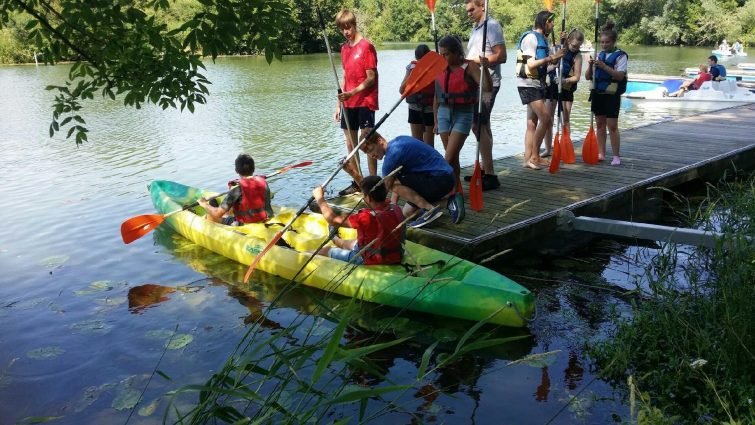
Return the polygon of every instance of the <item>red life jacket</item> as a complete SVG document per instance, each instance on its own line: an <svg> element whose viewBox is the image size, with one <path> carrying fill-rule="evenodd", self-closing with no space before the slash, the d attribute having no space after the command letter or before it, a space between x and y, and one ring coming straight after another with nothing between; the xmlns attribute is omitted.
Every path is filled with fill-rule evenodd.
<svg viewBox="0 0 755 425"><path fill-rule="evenodd" d="M465 76L467 65L467 61L463 65L452 71L448 68L436 78L436 82L441 90L439 102L444 104L467 105L473 105L477 103L477 99L479 86L472 82L470 83Z"/></svg>
<svg viewBox="0 0 755 425"><path fill-rule="evenodd" d="M268 219L273 213L270 201L270 191L265 178L260 176L255 176L248 178L243 178L229 182L229 186L238 184L241 188L241 200L233 206L234 214L237 221L243 224L262 222Z"/></svg>
<svg viewBox="0 0 755 425"><path fill-rule="evenodd" d="M374 240L377 239L372 245L365 249L362 255L365 265L396 264L400 264L403 256L403 244L405 236L405 229L393 231L404 219L401 209L396 205L390 205L386 202L385 208L380 210L367 210L373 219L371 225L359 228L357 242L360 250Z"/></svg>
<svg viewBox="0 0 755 425"><path fill-rule="evenodd" d="M407 96L406 100L408 104L409 103L428 106L433 104L434 97L435 93L435 86L432 82L418 92L412 95ZM417 61L411 61L411 65L412 71L416 66Z"/></svg>

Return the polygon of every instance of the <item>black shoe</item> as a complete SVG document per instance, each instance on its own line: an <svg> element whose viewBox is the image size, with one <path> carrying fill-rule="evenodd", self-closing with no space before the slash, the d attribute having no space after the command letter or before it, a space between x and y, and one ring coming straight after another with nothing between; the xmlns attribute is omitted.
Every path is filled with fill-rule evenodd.
<svg viewBox="0 0 755 425"><path fill-rule="evenodd" d="M360 191L359 187L356 183L356 182L352 181L350 185L346 188L340 191L339 192L339 196L347 196L355 193L359 193Z"/></svg>
<svg viewBox="0 0 755 425"><path fill-rule="evenodd" d="M482 187L483 191L492 190L496 189L500 187L500 183L498 179L497 175L491 174L485 174L482 179Z"/></svg>

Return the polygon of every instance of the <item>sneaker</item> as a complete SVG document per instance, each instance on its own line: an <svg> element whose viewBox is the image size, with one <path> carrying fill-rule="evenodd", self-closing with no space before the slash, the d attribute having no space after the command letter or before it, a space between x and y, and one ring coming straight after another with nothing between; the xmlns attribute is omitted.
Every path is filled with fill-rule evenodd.
<svg viewBox="0 0 755 425"><path fill-rule="evenodd" d="M356 193L360 192L359 186L355 183L357 182L352 181L350 185L344 189L340 191L339 192L339 196L347 196Z"/></svg>
<svg viewBox="0 0 755 425"><path fill-rule="evenodd" d="M443 214L439 206L435 206L433 209L429 210L422 209L419 213L417 218L409 224L410 227L415 228L420 228L425 226L431 223L437 219Z"/></svg>
<svg viewBox="0 0 755 425"><path fill-rule="evenodd" d="M614 156L611 163L612 166L617 166L621 164L621 161L619 156Z"/></svg>
<svg viewBox="0 0 755 425"><path fill-rule="evenodd" d="M465 213L464 199L462 193L457 193L448 198L447 209L453 223L458 224L464 219Z"/></svg>
<svg viewBox="0 0 755 425"><path fill-rule="evenodd" d="M482 181L482 187L483 191L492 190L496 189L500 187L500 183L496 174L484 174Z"/></svg>

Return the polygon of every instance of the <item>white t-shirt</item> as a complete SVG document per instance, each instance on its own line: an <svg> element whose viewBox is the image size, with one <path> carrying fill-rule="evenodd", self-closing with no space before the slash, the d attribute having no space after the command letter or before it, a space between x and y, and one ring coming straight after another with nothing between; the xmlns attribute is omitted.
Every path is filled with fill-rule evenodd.
<svg viewBox="0 0 755 425"><path fill-rule="evenodd" d="M487 17L487 34L485 42L485 56L489 56L493 54L493 47L500 45L505 45L505 41L502 28L499 22L491 17ZM467 52L466 59L475 60L482 56L481 52L484 24L484 22L474 26L467 46ZM499 63L489 69L493 85L493 87L499 87L501 80L501 64Z"/></svg>

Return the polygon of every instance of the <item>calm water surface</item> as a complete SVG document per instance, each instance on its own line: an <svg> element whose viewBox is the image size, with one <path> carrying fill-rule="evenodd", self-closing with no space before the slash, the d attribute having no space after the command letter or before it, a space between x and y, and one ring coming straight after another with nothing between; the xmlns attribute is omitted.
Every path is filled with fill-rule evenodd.
<svg viewBox="0 0 755 425"><path fill-rule="evenodd" d="M61 83L69 67L0 67L0 166L3 207L0 219L0 424L11 424L31 416L59 417L55 423L76 424L124 423L129 413L128 397L148 387L138 409L181 385L203 382L225 360L247 328L245 323L255 319L286 282L259 272L250 286L241 283L245 268L205 250L162 228L126 247L120 240L119 225L128 217L153 212L146 188L153 179L169 179L220 190L233 175L233 159L242 150L254 155L260 174L303 160L314 160L314 166L290 172L271 183L277 204L297 206L310 195L311 188L327 176L344 153L341 131L333 121L335 81L326 55L287 57L270 65L257 58L225 58L207 66L212 92L209 103L192 114L148 107L136 111L101 99L88 103L84 113L91 131L88 143L77 148L72 141L47 137L52 96L43 87ZM482 351L433 376L426 384L442 392L437 398L408 395L406 408L423 421L443 423L546 423L607 423L629 414L621 395L591 374L583 343L604 336L608 312L626 305L613 293L631 288L653 250L600 241L570 258L533 258L512 263L503 259L493 266L538 293L539 315L524 332L531 337L522 342ZM396 334L416 333L415 342L383 355L388 378L401 383L415 372L425 347L440 333L460 336L472 323L404 313L390 323ZM521 152L524 129L524 109L513 86L513 62L504 65L504 89L500 94L492 117L496 158ZM630 48L630 72L678 75L680 69L703 61L708 54L704 48ZM379 51L381 117L398 99L398 87L414 46L393 46ZM290 293L268 317L269 333L315 311L315 299L326 295L303 290ZM573 138L581 138L590 122L584 82L574 107ZM620 122L624 128L673 117L630 110L623 111ZM381 129L389 137L407 133L405 106L401 105ZM397 312L365 305L363 322L367 328L389 321ZM525 355L551 351L546 365L507 364ZM172 293L133 295L145 284L184 288ZM130 423L160 423L163 401L154 414L142 410ZM164 345L175 328L189 344L165 351ZM409 414L392 414L375 422L412 423ZM462 163L472 163L475 150L471 138L462 154ZM174 381L147 379L159 361L159 368ZM348 181L341 175L333 185L337 190ZM522 334L501 328L501 336Z"/></svg>

